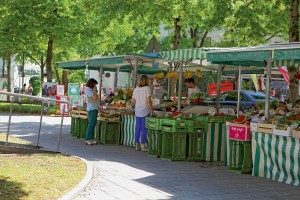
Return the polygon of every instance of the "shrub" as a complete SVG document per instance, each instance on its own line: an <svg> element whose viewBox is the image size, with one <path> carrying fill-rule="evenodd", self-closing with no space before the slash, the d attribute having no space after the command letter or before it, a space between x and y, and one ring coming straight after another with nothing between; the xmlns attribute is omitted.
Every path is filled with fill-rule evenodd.
<svg viewBox="0 0 300 200"><path fill-rule="evenodd" d="M32 85L33 89L33 95L37 96L36 95L41 91L41 81L39 76L34 76L30 78L29 83Z"/></svg>

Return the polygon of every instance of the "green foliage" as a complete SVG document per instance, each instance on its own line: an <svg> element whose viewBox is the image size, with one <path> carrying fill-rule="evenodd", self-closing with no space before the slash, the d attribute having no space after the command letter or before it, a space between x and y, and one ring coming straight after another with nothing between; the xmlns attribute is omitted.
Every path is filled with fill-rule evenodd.
<svg viewBox="0 0 300 200"><path fill-rule="evenodd" d="M32 86L33 88L33 95L37 95L41 90L41 84L40 77L38 76L34 76L30 78L29 82Z"/></svg>
<svg viewBox="0 0 300 200"><path fill-rule="evenodd" d="M242 80L242 90L250 90L251 85L251 81L247 80Z"/></svg>
<svg viewBox="0 0 300 200"><path fill-rule="evenodd" d="M69 70L68 73L68 82L71 83L79 83L79 82L83 83L87 82L87 79L85 75L85 70L73 70L75 71Z"/></svg>
<svg viewBox="0 0 300 200"><path fill-rule="evenodd" d="M21 113L34 114L40 114L41 112L41 105L35 104L25 104L13 103L13 107L12 108L13 112ZM0 112L10 112L10 107L11 103L0 103ZM45 113L46 114L55 114L55 106L51 106Z"/></svg>

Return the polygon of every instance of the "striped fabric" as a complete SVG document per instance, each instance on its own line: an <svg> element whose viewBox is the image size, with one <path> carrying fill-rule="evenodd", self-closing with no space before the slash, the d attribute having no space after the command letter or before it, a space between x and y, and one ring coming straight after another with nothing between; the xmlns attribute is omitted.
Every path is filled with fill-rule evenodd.
<svg viewBox="0 0 300 200"><path fill-rule="evenodd" d="M296 138L280 136L255 132L252 132L252 148L253 168L252 175L254 176L263 177L288 184L298 186L300 186L300 139Z"/></svg>
<svg viewBox="0 0 300 200"><path fill-rule="evenodd" d="M204 138L202 152L202 160L207 161L224 161L225 157L225 156L227 152L225 151L227 146L226 141L227 141L226 132L226 125L221 123L209 123L208 126L208 131L205 135L204 133Z"/></svg>
<svg viewBox="0 0 300 200"><path fill-rule="evenodd" d="M176 61L176 60L178 61L185 60L183 61L190 60L194 60L199 59L203 60L206 58L206 54L204 50L205 49L199 48L195 48L191 49L182 49L167 51L159 52L159 55L167 60Z"/></svg>
<svg viewBox="0 0 300 200"><path fill-rule="evenodd" d="M133 115L121 115L121 144L125 146L135 147L134 137L135 123L135 116Z"/></svg>
<svg viewBox="0 0 300 200"><path fill-rule="evenodd" d="M273 61L273 67L284 66L289 66L293 64L295 64L296 68L297 67L300 65L297 63L295 63L291 61L281 60L277 60Z"/></svg>

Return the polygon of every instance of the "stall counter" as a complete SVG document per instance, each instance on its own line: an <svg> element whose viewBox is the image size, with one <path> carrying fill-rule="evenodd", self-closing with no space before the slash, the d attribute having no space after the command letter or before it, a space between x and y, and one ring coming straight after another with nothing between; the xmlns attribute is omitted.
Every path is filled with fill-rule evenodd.
<svg viewBox="0 0 300 200"><path fill-rule="evenodd" d="M300 139L298 138L288 137L262 133L258 132L252 132L252 150L253 168L252 175L266 178L291 185L300 186Z"/></svg>

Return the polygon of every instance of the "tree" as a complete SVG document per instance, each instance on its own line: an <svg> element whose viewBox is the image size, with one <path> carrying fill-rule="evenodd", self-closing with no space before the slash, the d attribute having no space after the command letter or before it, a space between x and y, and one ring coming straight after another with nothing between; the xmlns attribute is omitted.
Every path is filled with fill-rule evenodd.
<svg viewBox="0 0 300 200"><path fill-rule="evenodd" d="M289 37L289 41L292 42L299 42L299 0L291 0L290 11L290 18ZM298 73L299 73L299 69L294 66L296 65L290 65L292 66L288 66L288 70L290 82L289 89L289 98L290 102L295 103L299 98L299 81L294 78L295 74Z"/></svg>

